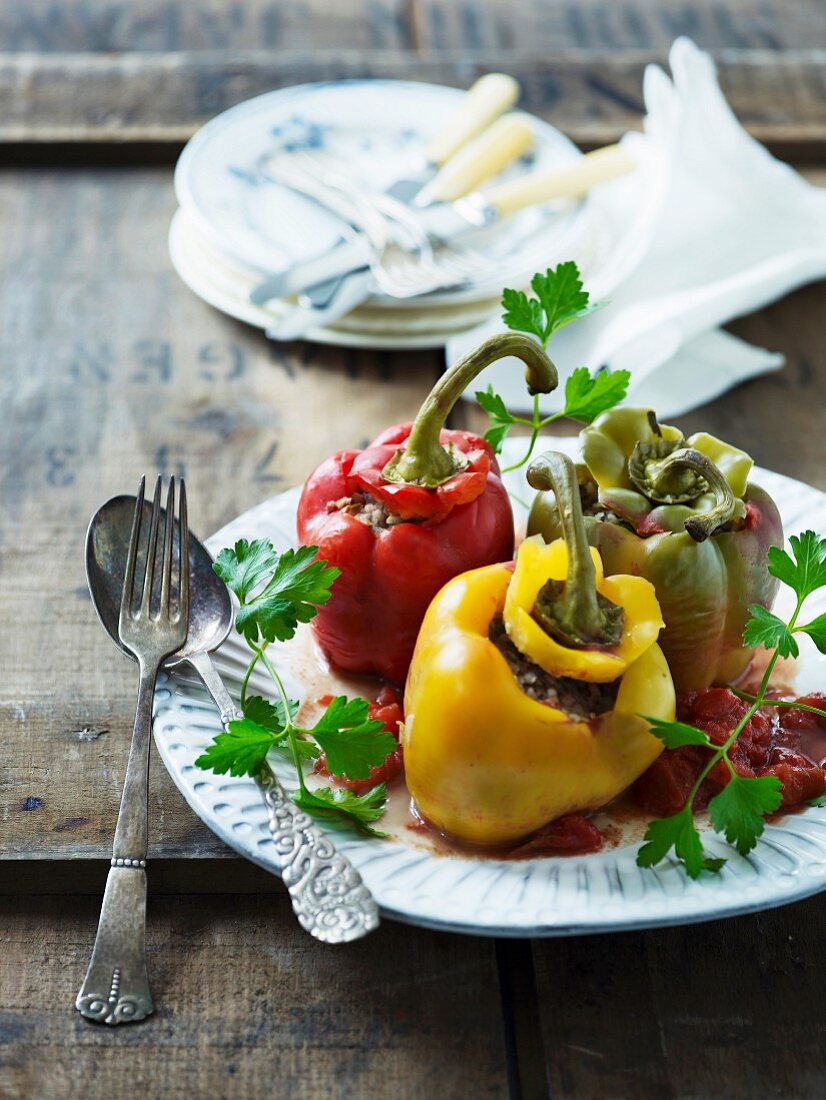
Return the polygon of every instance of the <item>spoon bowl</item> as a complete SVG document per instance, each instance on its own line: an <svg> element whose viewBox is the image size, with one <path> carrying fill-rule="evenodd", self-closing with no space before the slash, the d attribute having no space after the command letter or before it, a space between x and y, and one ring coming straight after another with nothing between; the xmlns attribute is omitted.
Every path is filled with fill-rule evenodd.
<svg viewBox="0 0 826 1100"><path fill-rule="evenodd" d="M121 495L109 499L93 516L88 529L86 543L86 575L95 610L107 633L122 652L135 659L119 640L118 625L120 603L135 505L135 496ZM190 584L190 615L188 636L183 646L164 661L164 668L174 667L215 649L222 644L231 629L233 616L231 600L228 589L213 571L211 556L201 542L189 531ZM147 539L152 507L148 500L144 506L148 521L141 525Z"/></svg>

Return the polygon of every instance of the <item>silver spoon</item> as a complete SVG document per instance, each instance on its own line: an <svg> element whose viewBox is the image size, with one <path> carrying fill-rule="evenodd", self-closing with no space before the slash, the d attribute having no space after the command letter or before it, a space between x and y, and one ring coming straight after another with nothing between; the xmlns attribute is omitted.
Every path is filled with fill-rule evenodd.
<svg viewBox="0 0 826 1100"><path fill-rule="evenodd" d="M338 943L359 939L379 924L377 905L358 873L347 858L336 851L329 837L295 804L267 765L256 779L268 809L269 827L281 861L281 874L300 924L314 937L325 942ZM190 615L188 636L184 645L163 662L165 670L188 664L197 672L218 708L223 726L243 716L230 696L209 655L224 642L232 626L233 614L229 591L213 571L210 553L190 531L189 544L190 572ZM121 644L117 633L120 601L136 498L122 494L107 501L92 518L86 540L86 575L94 607L104 628L121 651L132 656Z"/></svg>

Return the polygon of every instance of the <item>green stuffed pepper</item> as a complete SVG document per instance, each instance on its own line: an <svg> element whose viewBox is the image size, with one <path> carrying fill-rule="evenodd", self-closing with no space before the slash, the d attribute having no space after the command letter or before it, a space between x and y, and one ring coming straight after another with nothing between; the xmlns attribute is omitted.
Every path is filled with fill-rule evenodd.
<svg viewBox="0 0 826 1100"><path fill-rule="evenodd" d="M778 509L769 495L748 480L753 463L748 454L703 432L686 439L677 428L659 424L651 409L617 408L603 414L581 433L583 461L578 470L590 544L599 550L607 574L632 574L644 577L654 584L666 626L659 639L678 691L696 690L737 680L747 666L752 652L741 642L750 604L771 608L779 582L767 572L768 547L783 545L783 531ZM529 517L528 534L540 533L548 542L560 537L560 524L553 494L539 493Z"/></svg>

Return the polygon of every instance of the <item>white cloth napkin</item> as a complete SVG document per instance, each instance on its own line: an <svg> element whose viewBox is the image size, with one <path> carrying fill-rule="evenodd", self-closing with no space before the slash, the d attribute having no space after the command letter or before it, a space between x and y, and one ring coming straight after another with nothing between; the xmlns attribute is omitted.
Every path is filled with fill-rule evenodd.
<svg viewBox="0 0 826 1100"><path fill-rule="evenodd" d="M628 132L621 141L640 163L637 172L598 187L590 197L593 213L591 242L585 242L580 264L593 301L608 301L607 307L553 336L549 349L563 379L576 366L626 368L632 372L629 400L656 407L661 416L672 416L704 403L745 378L780 368L783 356L755 348L716 327L760 307L800 285L826 275L826 192L810 186L790 167L776 160L740 126L718 87L713 60L686 38L674 42L670 54L671 79L659 66L649 66L644 74L644 133ZM512 410L527 407L522 373L513 360L502 360L480 376L481 386L492 384ZM501 327L499 313L480 326L454 337L447 345L448 363ZM560 409L563 385L540 402L545 413Z"/></svg>

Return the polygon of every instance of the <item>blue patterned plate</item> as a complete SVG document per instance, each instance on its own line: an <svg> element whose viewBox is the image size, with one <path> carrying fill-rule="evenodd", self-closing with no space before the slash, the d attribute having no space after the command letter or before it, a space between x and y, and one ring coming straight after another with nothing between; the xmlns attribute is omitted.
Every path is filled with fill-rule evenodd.
<svg viewBox="0 0 826 1100"><path fill-rule="evenodd" d="M613 824L619 838L614 846L592 855L513 861L475 857L452 852L408 829L406 790L392 790L390 807L380 826L391 834L392 840L365 840L336 832L334 841L358 868L386 917L424 926L476 934L521 937L568 935L672 925L747 913L800 899L826 888L826 809L809 808L771 823L749 857L741 857L710 831L703 840L710 853L728 859L721 874L692 883L674 862L668 861L653 869L638 869L635 860L642 824L603 817L599 824ZM279 868L263 802L253 781L201 772L193 762L219 729L217 712L201 688L177 677L165 676L156 695L154 738L171 776L194 811L224 841L242 855L276 874ZM214 554L240 537L269 537L280 549L295 544L295 514L299 490L293 489L260 504L213 536L207 543ZM809 527L826 532L826 495L802 483L758 469L754 479L778 500L786 532L794 533ZM314 699L335 688L359 690L351 680L332 683L312 658L309 647L296 641L278 654L278 663L298 697ZM821 690L826 682L826 658L802 643L796 681L799 691ZM234 633L220 650L217 661L230 684L236 683L246 664L246 648ZM271 764L288 785L295 783L289 768L274 759ZM812 598L812 615L826 611L826 598ZM525 494L517 476L512 491ZM570 449L570 441L557 440L560 449ZM259 687L266 692L268 681L258 680ZM779 601L780 614L791 611Z"/></svg>

